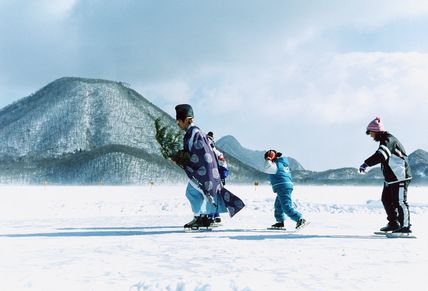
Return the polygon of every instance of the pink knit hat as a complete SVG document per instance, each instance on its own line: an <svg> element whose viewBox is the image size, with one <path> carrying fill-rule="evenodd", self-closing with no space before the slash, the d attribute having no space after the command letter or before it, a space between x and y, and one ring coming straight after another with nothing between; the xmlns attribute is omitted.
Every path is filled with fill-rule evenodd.
<svg viewBox="0 0 428 291"><path fill-rule="evenodd" d="M384 126L380 119L380 117L377 117L369 123L367 127L366 134L368 134L371 132L384 132L385 130Z"/></svg>

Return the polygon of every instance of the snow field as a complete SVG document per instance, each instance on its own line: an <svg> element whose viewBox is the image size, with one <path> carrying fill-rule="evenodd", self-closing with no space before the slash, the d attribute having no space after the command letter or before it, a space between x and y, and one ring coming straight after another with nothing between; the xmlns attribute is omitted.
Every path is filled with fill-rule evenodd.
<svg viewBox="0 0 428 291"><path fill-rule="evenodd" d="M247 203L247 207L231 219L223 214L223 226L210 232L184 233L181 226L193 217L184 195L185 185L175 186L132 187L0 187L0 290L262 290L373 290L381 288L392 290L426 290L425 275L428 264L427 244L428 232L425 227L428 216L428 188L410 186L409 191L409 202L411 206L413 229L419 239L389 239L371 234L387 222L380 201L381 187L365 187L297 186L293 194L297 207L312 224L297 234L265 230L274 222L273 213L274 195L269 186L227 186ZM295 222L285 221L288 230L294 229Z"/></svg>

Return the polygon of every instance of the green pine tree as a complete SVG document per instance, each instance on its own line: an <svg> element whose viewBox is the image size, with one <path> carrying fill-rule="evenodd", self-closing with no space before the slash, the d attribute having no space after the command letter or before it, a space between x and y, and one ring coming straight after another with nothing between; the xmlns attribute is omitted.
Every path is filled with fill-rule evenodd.
<svg viewBox="0 0 428 291"><path fill-rule="evenodd" d="M184 166L189 160L189 154L182 149L182 139L183 137L180 131L174 130L161 125L160 117L155 120L155 128L156 132L155 137L160 146L162 156L166 159L171 159L179 165Z"/></svg>

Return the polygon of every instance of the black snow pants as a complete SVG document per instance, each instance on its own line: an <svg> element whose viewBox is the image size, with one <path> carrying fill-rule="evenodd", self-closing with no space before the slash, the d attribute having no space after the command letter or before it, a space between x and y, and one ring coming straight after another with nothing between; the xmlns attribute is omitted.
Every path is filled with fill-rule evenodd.
<svg viewBox="0 0 428 291"><path fill-rule="evenodd" d="M382 194L382 202L387 215L387 219L389 223L394 224L399 223L401 227L410 227L410 214L408 205L407 200L407 191L410 181L401 182L390 184L385 183Z"/></svg>

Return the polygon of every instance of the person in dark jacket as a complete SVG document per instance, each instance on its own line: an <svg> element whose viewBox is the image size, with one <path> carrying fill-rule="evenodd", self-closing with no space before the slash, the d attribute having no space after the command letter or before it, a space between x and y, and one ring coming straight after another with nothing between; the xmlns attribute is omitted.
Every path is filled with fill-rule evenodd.
<svg viewBox="0 0 428 291"><path fill-rule="evenodd" d="M407 191L411 178L411 174L407 155L404 148L397 138L385 130L384 126L379 117L377 117L369 123L366 130L366 134L371 136L375 141L379 142L379 148L373 155L366 159L359 169L360 173L365 173L368 167L372 167L380 163L385 181L382 194L382 202L387 215L388 224L379 230L384 232L405 233L411 233L410 215L409 208L407 201Z"/></svg>
<svg viewBox="0 0 428 291"><path fill-rule="evenodd" d="M273 192L277 194L274 206L275 207L274 214L276 221L277 222L270 227L274 229L284 229L284 221L287 215L291 219L296 222L296 229L299 229L303 227L308 223L296 209L294 209L291 196L293 189L293 185L288 159L282 156L282 153L273 150L269 150L264 154L265 162L264 172L268 174L272 186Z"/></svg>

